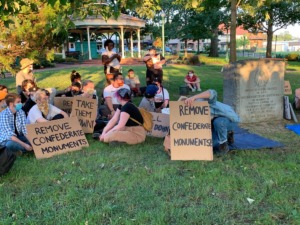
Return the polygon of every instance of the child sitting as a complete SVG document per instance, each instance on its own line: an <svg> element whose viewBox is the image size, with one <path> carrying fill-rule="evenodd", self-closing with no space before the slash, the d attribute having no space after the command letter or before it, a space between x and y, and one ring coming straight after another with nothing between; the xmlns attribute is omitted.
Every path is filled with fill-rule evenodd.
<svg viewBox="0 0 300 225"><path fill-rule="evenodd" d="M136 95L139 96L141 95L140 86L140 81L138 76L136 75L135 74L133 69L129 69L128 72L127 78L126 76L125 79L125 84L127 84L130 88L133 94L136 96Z"/></svg>
<svg viewBox="0 0 300 225"><path fill-rule="evenodd" d="M195 75L193 70L189 70L187 74L184 81L185 81L186 85L190 88L192 92L195 92L197 89L197 91L201 91L200 84L200 80L197 75Z"/></svg>

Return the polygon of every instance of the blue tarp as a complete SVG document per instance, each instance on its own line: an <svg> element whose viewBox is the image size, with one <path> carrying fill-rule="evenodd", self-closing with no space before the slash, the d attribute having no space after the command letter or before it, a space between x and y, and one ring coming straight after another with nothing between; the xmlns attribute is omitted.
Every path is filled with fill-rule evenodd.
<svg viewBox="0 0 300 225"><path fill-rule="evenodd" d="M271 148L280 147L284 146L280 142L274 141L256 134L250 133L246 130L242 128L237 127L234 132L234 144L229 148L232 150L237 150L254 149Z"/></svg>
<svg viewBox="0 0 300 225"><path fill-rule="evenodd" d="M294 124L292 125L286 125L286 128L294 132L299 135L300 135L300 124Z"/></svg>

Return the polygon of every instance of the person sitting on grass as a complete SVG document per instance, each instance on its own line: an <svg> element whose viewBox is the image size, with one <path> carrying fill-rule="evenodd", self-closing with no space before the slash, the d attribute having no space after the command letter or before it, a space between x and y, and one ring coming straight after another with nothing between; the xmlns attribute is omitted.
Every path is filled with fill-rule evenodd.
<svg viewBox="0 0 300 225"><path fill-rule="evenodd" d="M56 96L57 97L71 97L73 96L68 96L72 91L73 84L77 83L79 83L80 85L80 90L81 90L81 75L75 70L74 69L71 73L70 78L71 82L71 86L70 86L67 88L63 90L57 91ZM78 86L79 86L78 84L75 85Z"/></svg>
<svg viewBox="0 0 300 225"><path fill-rule="evenodd" d="M154 101L154 97L156 94L158 90L158 88L155 84L151 84L147 86L144 96L139 105L140 108L143 108L150 112L156 112L155 104Z"/></svg>
<svg viewBox="0 0 300 225"><path fill-rule="evenodd" d="M34 96L38 89L38 87L32 87L28 89L29 95L29 97L23 105L22 109L25 113L27 117L28 115L28 114L31 108L35 105L36 105L35 97ZM48 97L50 96L50 94L46 89L45 91Z"/></svg>
<svg viewBox="0 0 300 225"><path fill-rule="evenodd" d="M198 94L189 98L185 99L185 105L192 106L194 101L204 101L202 100L208 101L210 108L210 112L212 120L211 122L212 126L212 134L213 146L215 150L216 148L216 153L224 155L230 150L228 145L232 145L234 142L234 129L240 121L239 117L236 113L230 106L223 103L217 101L217 92L214 90L208 90Z"/></svg>
<svg viewBox="0 0 300 225"><path fill-rule="evenodd" d="M26 114L21 110L22 106L21 99L19 95L14 93L6 94L5 100L8 107L0 113L0 145L6 146L7 149L17 155L18 155L32 151L32 147L29 142L27 136L28 135L26 127Z"/></svg>
<svg viewBox="0 0 300 225"><path fill-rule="evenodd" d="M85 80L84 82L83 80L82 87L82 92L81 90L82 94L80 96L87 98L96 99L98 99L97 93L95 89L95 85L93 81L89 80Z"/></svg>
<svg viewBox="0 0 300 225"><path fill-rule="evenodd" d="M121 143L126 143L131 145L141 143L145 141L146 135L146 130L139 124L143 124L143 118L139 110L131 101L131 91L125 88L121 88L115 93L116 97L121 104L114 114L112 119L108 123L104 129L100 137L100 141L113 145Z"/></svg>
<svg viewBox="0 0 300 225"><path fill-rule="evenodd" d="M81 90L81 83L77 82L73 82L71 86L69 91L65 92L62 96L63 97L72 97L80 95L84 94L83 93Z"/></svg>
<svg viewBox="0 0 300 225"><path fill-rule="evenodd" d="M158 91L156 93L154 97L154 102L156 110L156 112L160 113L163 108L168 108L169 106L169 93L166 88L164 88L162 84L162 80L159 78L157 77L153 79L153 84L154 84L158 87Z"/></svg>
<svg viewBox="0 0 300 225"><path fill-rule="evenodd" d="M5 98L7 94L8 93L4 91L0 91L0 111L1 113L4 109L8 108L7 107L6 103Z"/></svg>
<svg viewBox="0 0 300 225"><path fill-rule="evenodd" d="M125 79L125 84L127 84L128 85L135 96L140 96L141 94L140 86L140 82L139 78L135 73L133 69L129 69L128 72L128 74L126 78Z"/></svg>
<svg viewBox="0 0 300 225"><path fill-rule="evenodd" d="M128 85L124 84L124 79L122 73L117 72L117 73L114 74L113 81L111 81L111 85L108 86L103 90L104 104L99 107L99 115L102 117L107 118L109 119L113 117L113 116L120 104L115 96L115 94L119 89L124 88L130 90L130 88Z"/></svg>
<svg viewBox="0 0 300 225"><path fill-rule="evenodd" d="M36 92L34 96L36 103L30 110L28 114L27 120L27 124L32 124L36 123L45 122L52 120L60 119L69 117L67 113L49 103L49 97L44 89L41 89Z"/></svg>
<svg viewBox="0 0 300 225"><path fill-rule="evenodd" d="M195 74L193 70L189 70L184 80L186 84L190 89L193 93L194 92L197 90L197 91L201 91L200 84L200 78L196 75Z"/></svg>
<svg viewBox="0 0 300 225"><path fill-rule="evenodd" d="M33 80L27 79L23 81L21 86L22 92L20 94L21 98L21 102L24 104L29 98L30 97L30 93L29 89L34 88L36 88L37 87L35 82Z"/></svg>

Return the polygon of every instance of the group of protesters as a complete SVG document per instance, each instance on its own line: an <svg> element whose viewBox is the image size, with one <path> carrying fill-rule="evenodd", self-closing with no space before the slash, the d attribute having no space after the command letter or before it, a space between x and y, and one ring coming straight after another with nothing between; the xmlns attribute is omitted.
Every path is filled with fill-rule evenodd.
<svg viewBox="0 0 300 225"><path fill-rule="evenodd" d="M60 91L50 87L42 88L38 86L37 81L33 73L33 61L27 58L21 60L21 70L16 76L16 93L10 93L4 85L0 85L0 145L4 146L15 154L19 155L33 151L29 141L26 126L28 124L40 123L58 119L67 118L68 114L54 105L54 97L60 96L65 97L81 96L84 98L90 98L97 99L99 103L98 109L98 113L93 137L103 142L113 145L126 143L127 144L137 144L145 141L146 135L146 131L142 125L144 121L143 117L138 107L131 102L132 98L136 96L143 96L139 106L150 112L162 112L169 107L169 102L170 98L168 90L163 85L163 66L166 61L164 57L156 52L155 48L151 48L148 54L144 56L143 60L147 66L145 86L141 85L138 75L136 75L134 69L130 69L124 78L121 65L121 56L114 51L114 42L108 39L104 45L107 51L102 54L102 62L104 66L105 81L106 81L103 93L97 93L93 80L81 80L81 76L77 71L72 71L70 77L71 85L65 89ZM192 105L194 101L207 100L210 106L212 122L212 133L214 145L217 146L219 152L226 154L229 150L228 145L234 143L233 132L234 128L239 121L239 117L229 106L217 101L217 93L213 90L207 90L185 100L185 105ZM200 79L193 71L189 71L184 78L186 85L193 91L201 91L200 86ZM166 113L171 113L168 109Z"/></svg>

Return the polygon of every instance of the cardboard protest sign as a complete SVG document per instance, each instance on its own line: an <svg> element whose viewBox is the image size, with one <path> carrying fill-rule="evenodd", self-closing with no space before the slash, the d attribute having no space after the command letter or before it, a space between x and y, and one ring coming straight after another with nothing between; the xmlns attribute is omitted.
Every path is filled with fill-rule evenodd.
<svg viewBox="0 0 300 225"><path fill-rule="evenodd" d="M289 81L284 81L284 95L291 95L292 93L292 91L291 86Z"/></svg>
<svg viewBox="0 0 300 225"><path fill-rule="evenodd" d="M39 159L53 157L51 156L62 154L73 151L79 150L83 147L88 147L89 145L84 133L76 117L72 117L68 118L55 120L47 122L32 124L26 126L28 133L29 140L33 148L36 158Z"/></svg>
<svg viewBox="0 0 300 225"><path fill-rule="evenodd" d="M152 118L153 122L152 131L147 133L148 136L161 137L165 137L169 132L170 121L170 117L168 114L158 113L151 112L152 116L153 116Z"/></svg>
<svg viewBox="0 0 300 225"><path fill-rule="evenodd" d="M86 98L79 96L75 96L77 97L73 97L73 103L72 108L71 117L77 116L79 120L79 122L85 134L86 133L93 133L94 128L95 124L95 120L97 116L97 100L95 99Z"/></svg>
<svg viewBox="0 0 300 225"><path fill-rule="evenodd" d="M55 106L60 109L69 114L68 115L72 114L71 113L73 101L73 97L54 97L54 106Z"/></svg>
<svg viewBox="0 0 300 225"><path fill-rule="evenodd" d="M178 101L170 101L170 111L172 112L170 115L170 122L171 156L171 160L213 160L212 141L211 125L210 108L207 102L194 102L192 106L186 106L184 102Z"/></svg>

